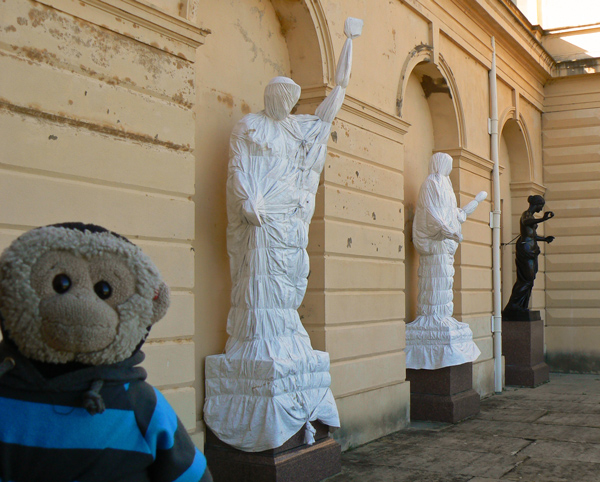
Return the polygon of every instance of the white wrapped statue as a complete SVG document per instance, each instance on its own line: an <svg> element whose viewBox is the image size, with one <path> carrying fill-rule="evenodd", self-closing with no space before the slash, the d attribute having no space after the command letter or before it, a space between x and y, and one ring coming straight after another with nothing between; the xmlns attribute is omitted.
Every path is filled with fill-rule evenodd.
<svg viewBox="0 0 600 482"><path fill-rule="evenodd" d="M473 341L473 336L468 324L460 322L453 318L453 297L454 255L462 239L461 226L466 219L487 196L485 191L480 192L473 201L463 208L458 208L456 199L449 176L452 169L452 157L444 153L435 153L430 160L429 175L422 185L419 194L413 226L413 242L420 257L418 276L419 289L416 320L406 325L406 367L412 369L437 369L472 362L478 358L480 351Z"/></svg>
<svg viewBox="0 0 600 482"><path fill-rule="evenodd" d="M315 430L309 422L317 420L333 428L339 427L339 415L330 387L329 354L313 349L297 312L305 294L309 269L307 249L309 224L315 210L315 197L324 164L331 125L343 102L350 75L352 55L352 39L361 34L363 20L347 18L344 31L347 36L336 71L336 86L317 109L315 115L290 115L300 96L300 86L287 77L277 77L271 80L264 91L265 109L255 114L248 114L235 126L230 139L230 160L227 185L227 210L228 214L227 243L233 285L227 326L228 338L225 354L206 357L206 393L204 419L209 428L224 442L240 450L255 452L277 448L305 426L305 443L313 443Z"/></svg>

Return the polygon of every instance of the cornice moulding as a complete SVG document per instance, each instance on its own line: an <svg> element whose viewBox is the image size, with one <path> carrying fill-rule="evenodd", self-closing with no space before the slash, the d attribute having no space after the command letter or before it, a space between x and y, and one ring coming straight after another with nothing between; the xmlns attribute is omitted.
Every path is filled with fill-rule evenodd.
<svg viewBox="0 0 600 482"><path fill-rule="evenodd" d="M456 4L462 5L466 13L472 12L494 29L488 33L497 38L504 38L503 47L518 52L517 56L527 60L528 64L533 65L538 72L543 73L545 77L551 78L555 60L543 46L535 33L537 30L526 21L512 11L506 0L454 0Z"/></svg>
<svg viewBox="0 0 600 482"><path fill-rule="evenodd" d="M457 162L457 168L465 169L480 175L482 171L489 174L493 171L494 163L489 159L482 157L467 149L463 148L458 148L454 149L443 149L433 151L435 152L443 152L448 154L454 158ZM499 166L500 175L503 172L504 168L503 166ZM477 172L475 169L481 171Z"/></svg>
<svg viewBox="0 0 600 482"><path fill-rule="evenodd" d="M519 181L515 182L511 182L510 185L511 192L515 195L527 196L533 194L544 195L546 191L546 187L545 186L534 181Z"/></svg>
<svg viewBox="0 0 600 482"><path fill-rule="evenodd" d="M344 117L344 113L350 114L366 121L370 124L381 128L376 130L366 125L360 125L364 128L377 134L382 135L398 142L402 142L403 137L408 131L410 124L404 121L398 117L383 111L365 102L350 95L346 94L345 99L338 117ZM315 86L303 88L299 103L302 104L307 104L315 102L321 102L333 89L329 86Z"/></svg>
<svg viewBox="0 0 600 482"><path fill-rule="evenodd" d="M41 4L56 9L85 21L131 38L174 55L193 62L195 58L195 50L204 43L204 38L209 34L210 30L199 27L182 17L174 16L150 4L140 0L35 0Z"/></svg>

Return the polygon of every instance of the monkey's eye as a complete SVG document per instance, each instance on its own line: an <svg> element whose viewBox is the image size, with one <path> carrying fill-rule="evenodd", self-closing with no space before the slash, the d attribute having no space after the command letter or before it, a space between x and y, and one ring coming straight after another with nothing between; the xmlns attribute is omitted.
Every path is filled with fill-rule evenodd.
<svg viewBox="0 0 600 482"><path fill-rule="evenodd" d="M105 300L109 298L112 294L112 288L108 282L104 281L98 281L94 286L94 290L100 299Z"/></svg>
<svg viewBox="0 0 600 482"><path fill-rule="evenodd" d="M63 274L59 274L54 277L52 284L54 291L59 294L64 294L70 289L71 285L71 279L67 275Z"/></svg>

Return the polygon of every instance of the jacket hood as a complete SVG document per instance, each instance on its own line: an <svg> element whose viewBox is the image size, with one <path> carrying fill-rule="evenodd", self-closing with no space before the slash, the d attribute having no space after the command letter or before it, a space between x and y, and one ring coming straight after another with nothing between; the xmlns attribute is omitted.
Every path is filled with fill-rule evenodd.
<svg viewBox="0 0 600 482"><path fill-rule="evenodd" d="M98 380L108 383L113 382L125 383L146 379L147 374L144 368L138 366L146 357L140 350L126 360L111 365L55 364L45 364L33 362L21 354L10 340L3 340L0 344L0 363L7 358L13 358L15 366L0 378L1 384L12 388L33 391L43 391L66 392L87 391L92 383Z"/></svg>

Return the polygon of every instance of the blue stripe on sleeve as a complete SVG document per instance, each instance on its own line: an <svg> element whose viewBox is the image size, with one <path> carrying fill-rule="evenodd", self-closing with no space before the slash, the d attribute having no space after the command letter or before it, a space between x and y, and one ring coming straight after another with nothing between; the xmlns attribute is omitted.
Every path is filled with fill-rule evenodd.
<svg viewBox="0 0 600 482"><path fill-rule="evenodd" d="M0 397L0 442L25 446L55 449L112 449L132 451L150 454L148 445L140 433L132 410L106 409L102 414L90 415L84 408L59 406L11 399Z"/></svg>
<svg viewBox="0 0 600 482"><path fill-rule="evenodd" d="M145 435L146 442L150 447L151 453L155 459L157 450L167 450L173 447L174 441L174 436L178 426L177 416L172 408L161 393L155 387L154 390L157 399L156 406Z"/></svg>
<svg viewBox="0 0 600 482"><path fill-rule="evenodd" d="M206 469L207 463L205 458L203 454L197 449L194 450L196 451L194 460L192 464L181 476L177 478L174 482L197 482L203 476Z"/></svg>

